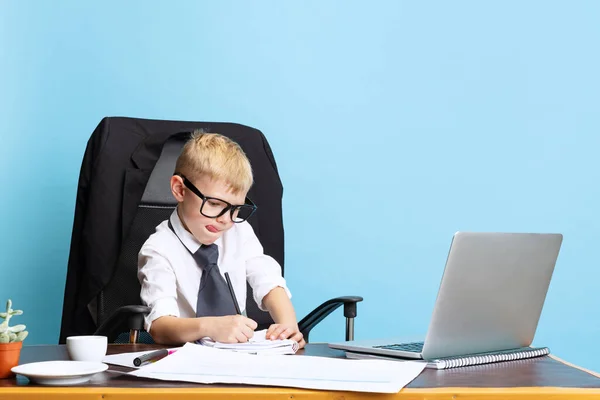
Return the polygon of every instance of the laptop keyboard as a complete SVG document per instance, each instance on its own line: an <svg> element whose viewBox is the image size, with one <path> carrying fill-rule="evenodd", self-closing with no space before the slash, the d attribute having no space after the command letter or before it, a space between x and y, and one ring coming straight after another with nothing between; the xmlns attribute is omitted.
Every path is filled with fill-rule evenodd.
<svg viewBox="0 0 600 400"><path fill-rule="evenodd" d="M412 342L408 343L396 344L385 345L373 346L374 348L378 348L382 349L391 350L405 351L418 353L422 352L424 342Z"/></svg>

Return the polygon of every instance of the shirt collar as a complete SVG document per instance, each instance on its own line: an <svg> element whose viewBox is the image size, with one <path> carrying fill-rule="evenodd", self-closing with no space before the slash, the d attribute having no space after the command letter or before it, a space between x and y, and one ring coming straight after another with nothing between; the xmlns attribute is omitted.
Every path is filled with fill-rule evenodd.
<svg viewBox="0 0 600 400"><path fill-rule="evenodd" d="M179 217L176 207L170 217L170 220L176 235L177 235L186 248L193 254L199 249L202 243L197 240L190 232L185 229L182 222ZM220 237L214 242L218 247L221 251L222 241L222 237Z"/></svg>

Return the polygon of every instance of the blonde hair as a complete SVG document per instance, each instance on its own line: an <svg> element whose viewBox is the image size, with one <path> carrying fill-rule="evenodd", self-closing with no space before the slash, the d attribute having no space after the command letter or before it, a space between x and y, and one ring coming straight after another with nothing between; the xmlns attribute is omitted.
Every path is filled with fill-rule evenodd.
<svg viewBox="0 0 600 400"><path fill-rule="evenodd" d="M234 194L247 193L253 182L253 176L250 162L240 146L232 140L220 134L214 133L206 133L201 130L197 130L192 133L191 138L184 146L176 163L175 172L183 175L191 180L206 176L213 180L222 180L228 184Z"/></svg>

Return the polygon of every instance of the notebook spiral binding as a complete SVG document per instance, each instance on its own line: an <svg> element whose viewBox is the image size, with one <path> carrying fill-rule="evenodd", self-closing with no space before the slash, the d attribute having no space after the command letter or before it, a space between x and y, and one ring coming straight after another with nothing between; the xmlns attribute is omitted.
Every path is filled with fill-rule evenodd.
<svg viewBox="0 0 600 400"><path fill-rule="evenodd" d="M445 369L493 363L497 362L518 360L532 358L547 355L551 352L547 347L543 347L539 348L522 349L511 351L467 356L453 357L449 358L428 360L427 368Z"/></svg>

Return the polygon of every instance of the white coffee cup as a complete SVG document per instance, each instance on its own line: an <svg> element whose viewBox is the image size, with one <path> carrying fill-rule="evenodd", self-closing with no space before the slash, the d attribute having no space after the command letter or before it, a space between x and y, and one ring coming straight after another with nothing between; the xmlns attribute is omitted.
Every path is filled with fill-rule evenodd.
<svg viewBox="0 0 600 400"><path fill-rule="evenodd" d="M82 361L101 362L106 354L107 350L108 341L106 336L84 335L80 336L71 336L66 338L66 346L70 359L76 361Z"/></svg>

